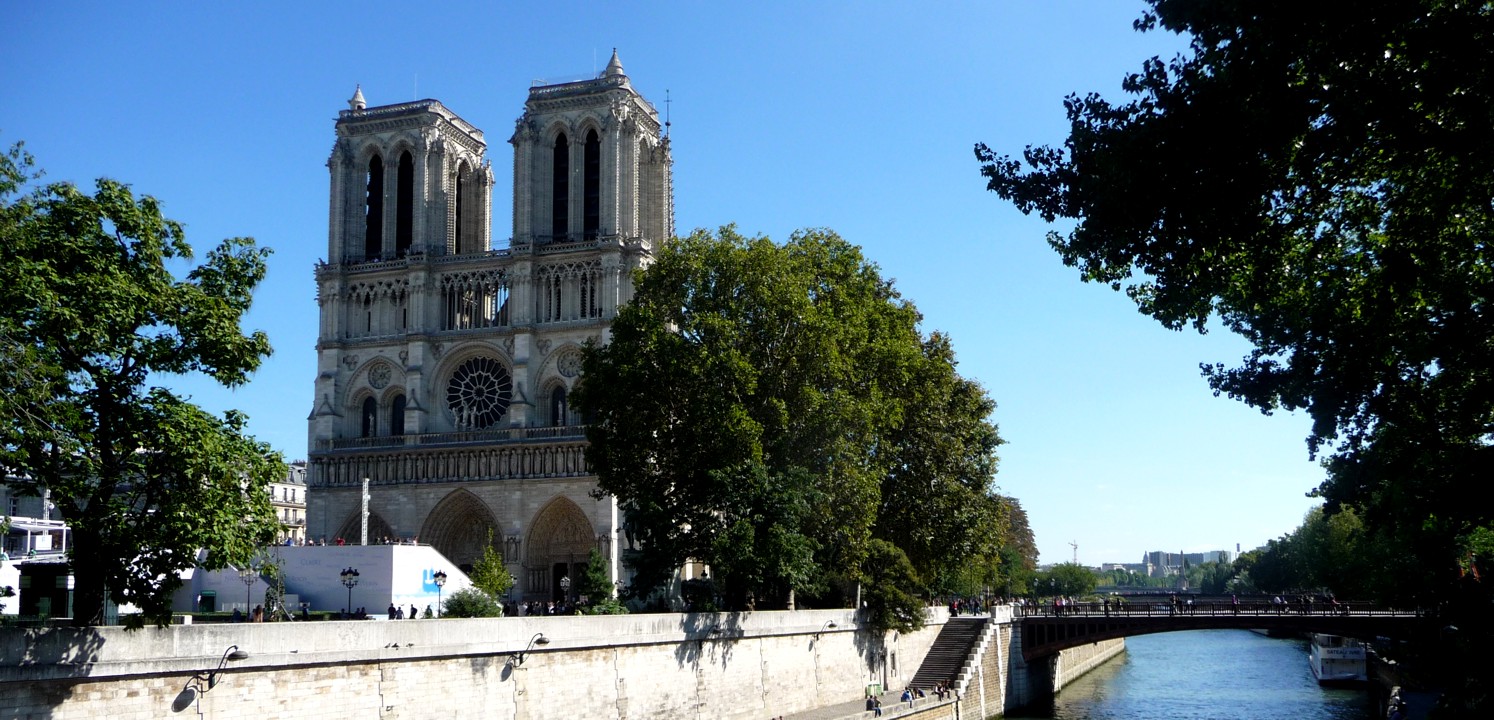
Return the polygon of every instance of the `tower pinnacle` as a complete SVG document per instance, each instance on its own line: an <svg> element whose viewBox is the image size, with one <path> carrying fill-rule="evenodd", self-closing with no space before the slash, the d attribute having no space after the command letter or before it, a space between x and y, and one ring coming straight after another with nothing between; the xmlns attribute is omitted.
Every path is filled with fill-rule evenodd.
<svg viewBox="0 0 1494 720"><path fill-rule="evenodd" d="M603 77L625 76L616 48L613 48L612 55L603 73Z"/></svg>

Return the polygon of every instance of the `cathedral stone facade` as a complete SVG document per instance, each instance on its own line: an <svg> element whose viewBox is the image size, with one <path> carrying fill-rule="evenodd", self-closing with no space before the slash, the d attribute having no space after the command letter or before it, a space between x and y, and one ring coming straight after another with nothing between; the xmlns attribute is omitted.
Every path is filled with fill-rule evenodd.
<svg viewBox="0 0 1494 720"><path fill-rule="evenodd" d="M327 261L316 268L320 320L315 398L309 421L308 537L357 544L363 536L363 486L367 482L367 542L412 541L432 545L460 566L480 557L490 536L517 581L513 596L522 600L558 599L562 583L596 547L618 575L619 513L614 499L590 497L597 484L584 462L585 435L566 399L578 380L582 345L607 342L609 322L632 295L631 276L673 232L670 145L655 108L633 89L615 53L605 70L593 80L533 86L510 141L514 149L513 234L507 248L494 249L491 236L492 170L483 133L434 99L368 108L360 88L336 122L336 142L328 163L331 184Z"/></svg>

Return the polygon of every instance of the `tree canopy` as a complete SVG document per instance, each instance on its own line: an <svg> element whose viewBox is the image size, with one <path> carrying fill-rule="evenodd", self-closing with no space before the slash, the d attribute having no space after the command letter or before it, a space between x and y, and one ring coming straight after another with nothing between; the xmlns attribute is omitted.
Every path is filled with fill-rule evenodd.
<svg viewBox="0 0 1494 720"><path fill-rule="evenodd" d="M1122 288L1141 310L1173 329L1219 322L1255 345L1238 367L1204 366L1211 388L1264 410L1303 410L1311 418L1310 453L1325 452L1328 477L1318 489L1332 511L1345 504L1363 506L1367 524L1389 528L1417 546L1428 573L1404 580L1435 596L1455 580L1454 564L1470 550L1469 537L1494 521L1494 505L1465 502L1487 486L1494 460L1494 322L1489 303L1494 286L1494 136L1494 10L1486 3L1384 0L1343 8L1279 2L1187 2L1152 0L1137 29L1182 32L1192 37L1191 51L1169 61L1153 58L1123 82L1129 101L1115 104L1093 94L1065 100L1071 130L1063 148L1028 147L1018 159L976 146L989 188L1025 212L1073 220L1071 231L1050 233L1049 242L1084 279Z"/></svg>
<svg viewBox="0 0 1494 720"><path fill-rule="evenodd" d="M286 471L279 455L244 433L245 417L234 411L217 418L153 382L161 374L204 373L229 386L242 384L271 350L264 333L243 334L238 326L265 271L266 251L245 237L225 240L181 280L166 265L193 257L180 223L164 218L154 197L135 197L127 185L101 178L92 196L65 182L30 187L37 177L31 158L18 144L0 159L0 358L0 470L19 493L48 491L73 532L70 554L75 579L74 622L83 626L102 622L106 592L115 602L135 604L152 621L167 622L179 572L197 564L197 550L206 549L209 569L246 563L277 529L267 485Z"/></svg>
<svg viewBox="0 0 1494 720"><path fill-rule="evenodd" d="M991 493L999 436L988 418L995 406L979 385L958 375L948 337L919 332L920 315L855 247L830 231L801 231L781 245L725 227L717 235L703 230L664 246L651 266L637 276L635 297L618 313L608 344L589 348L575 402L590 417L588 458L599 477L599 492L615 495L640 546L634 562L635 589L658 586L688 558L707 563L728 607L785 606L795 593L837 578L851 582L864 577L874 537L897 547L924 583L977 553L994 554L1003 514ZM876 557L892 556L880 545Z"/></svg>
<svg viewBox="0 0 1494 720"><path fill-rule="evenodd" d="M1190 50L1170 60L1152 58L1122 83L1129 100L1117 104L1094 94L1066 98L1070 132L1062 148L1028 146L1018 158L975 146L989 189L1027 213L1072 221L1071 230L1049 234L1049 242L1084 279L1123 289L1142 311L1173 329L1219 322L1255 346L1238 367L1203 366L1212 389L1262 409L1302 410L1312 419L1308 452L1323 455L1328 478L1316 489L1330 514L1358 506L1364 525L1414 559L1396 581L1424 605L1487 607L1494 595L1487 583L1468 583L1467 568L1487 563L1494 505L1468 499L1484 496L1494 467L1494 201L1494 5L1456 0L1372 0L1352 7L1282 2L1149 0L1150 8L1135 24L1140 31L1166 30L1189 36ZM1494 637L1484 612L1459 622Z"/></svg>

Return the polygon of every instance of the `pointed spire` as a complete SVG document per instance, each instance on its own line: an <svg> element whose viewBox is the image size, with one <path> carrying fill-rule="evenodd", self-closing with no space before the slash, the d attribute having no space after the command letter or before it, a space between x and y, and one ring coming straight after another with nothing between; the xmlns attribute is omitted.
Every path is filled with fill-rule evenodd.
<svg viewBox="0 0 1494 720"><path fill-rule="evenodd" d="M355 90L355 94L348 102L351 109L355 111L360 111L366 108L366 101L361 91L361 84L358 84Z"/></svg>
<svg viewBox="0 0 1494 720"><path fill-rule="evenodd" d="M625 76L622 66L620 62L616 48L613 48L612 56L602 75L604 77Z"/></svg>

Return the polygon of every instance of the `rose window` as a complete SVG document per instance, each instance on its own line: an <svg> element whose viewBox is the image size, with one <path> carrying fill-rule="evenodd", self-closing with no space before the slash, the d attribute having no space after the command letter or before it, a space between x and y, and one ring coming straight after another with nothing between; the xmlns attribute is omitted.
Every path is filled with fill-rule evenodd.
<svg viewBox="0 0 1494 720"><path fill-rule="evenodd" d="M504 416L511 402L512 378L507 369L495 359L487 357L476 357L465 362L454 372L448 384L446 396L447 405L454 417L457 428L463 430L485 429L494 425Z"/></svg>

